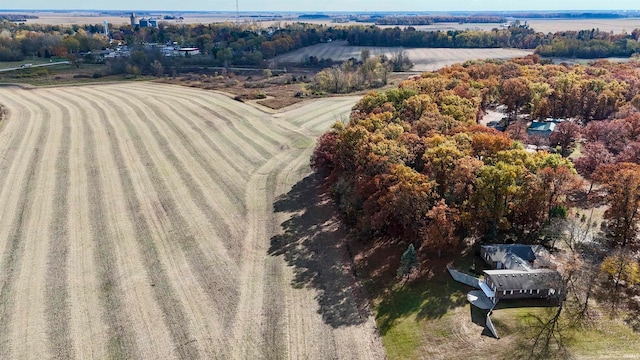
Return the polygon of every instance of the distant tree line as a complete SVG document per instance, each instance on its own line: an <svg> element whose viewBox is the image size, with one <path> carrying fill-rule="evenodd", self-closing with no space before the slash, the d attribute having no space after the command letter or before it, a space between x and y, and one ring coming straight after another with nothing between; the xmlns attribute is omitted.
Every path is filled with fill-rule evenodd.
<svg viewBox="0 0 640 360"><path fill-rule="evenodd" d="M387 46L449 48L509 48L534 49L542 56L597 58L613 56L629 56L639 51L640 28L630 33L614 34L597 30L573 31L543 34L523 25L484 31L475 30L419 31L412 27L383 29L376 26L331 26L299 23L263 28L252 25L239 25L228 23L183 25L161 22L158 28L133 28L129 25L109 28L110 39L103 35L104 25L67 26L28 24L16 24L5 20L0 25L0 61L20 61L30 57L47 58L53 56L64 57L68 55L105 49L116 41L124 43L131 49L140 49L151 43L198 47L203 55L191 60L203 65L261 65L263 61L291 51L330 40L347 40L351 46Z"/></svg>
<svg viewBox="0 0 640 360"><path fill-rule="evenodd" d="M160 23L158 28L132 28L129 24L109 29L111 39L103 35L104 25L66 26L27 24L16 24L5 21L0 24L0 61L21 61L28 57L66 56L71 53L80 53L104 49L110 45L109 39L125 43L132 49L141 49L145 44L154 43L163 45L168 43L186 47L190 46L198 47L211 64L248 64L259 65L262 61L284 53L325 41L346 39L347 29L322 25L294 24L281 27L263 28L225 23L202 25Z"/></svg>
<svg viewBox="0 0 640 360"><path fill-rule="evenodd" d="M503 23L507 21L503 16L483 15L471 15L469 16L385 16L381 18L375 18L375 25L431 25L435 23L455 22L458 23Z"/></svg>
<svg viewBox="0 0 640 360"><path fill-rule="evenodd" d="M347 39L350 45L357 46L388 46L446 48L499 48L504 47L526 49L535 49L536 53L542 56L553 57L583 58L588 59L610 57L628 57L640 51L640 29L636 29L629 33L614 34L595 29L579 31L568 31L544 34L526 26L514 26L504 29L494 29L490 31L470 30L428 31L418 31L412 27L402 29L398 27L384 29L374 26L356 26L349 28Z"/></svg>
<svg viewBox="0 0 640 360"><path fill-rule="evenodd" d="M428 31L418 31L411 26L404 29L397 27L384 29L374 26L353 26L348 30L347 39L351 46L389 46L416 47L449 48L497 48L504 47L528 49L533 49L544 43L546 36L531 29L522 27L511 27L507 29L495 29L490 31L470 30Z"/></svg>
<svg viewBox="0 0 640 360"><path fill-rule="evenodd" d="M614 34L609 32L600 31L596 29L576 31L567 31L554 34L550 40L537 47L536 52L542 56L557 57L585 58L624 57L628 57L636 53L640 50L640 29L636 29L629 33Z"/></svg>

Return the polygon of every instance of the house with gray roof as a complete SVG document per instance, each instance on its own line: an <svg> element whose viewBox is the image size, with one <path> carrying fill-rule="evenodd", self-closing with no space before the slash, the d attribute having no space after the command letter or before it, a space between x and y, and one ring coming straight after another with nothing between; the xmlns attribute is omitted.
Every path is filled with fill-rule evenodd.
<svg viewBox="0 0 640 360"><path fill-rule="evenodd" d="M485 283L491 291L489 292L483 290L487 296L495 303L500 299L548 298L558 298L561 294L561 290L562 280L560 275L557 271L549 269L535 269L528 271L508 270L484 270Z"/></svg>
<svg viewBox="0 0 640 360"><path fill-rule="evenodd" d="M484 283L479 287L494 304L500 299L541 298L557 298L562 295L562 278L556 270L536 268L550 253L540 245L508 244L481 245L481 258L495 270L484 270Z"/></svg>
<svg viewBox="0 0 640 360"><path fill-rule="evenodd" d="M481 245L481 255L484 261L494 269L502 269L529 270L534 264L536 260L548 257L549 253L543 246L539 245L509 244L496 244L492 245Z"/></svg>

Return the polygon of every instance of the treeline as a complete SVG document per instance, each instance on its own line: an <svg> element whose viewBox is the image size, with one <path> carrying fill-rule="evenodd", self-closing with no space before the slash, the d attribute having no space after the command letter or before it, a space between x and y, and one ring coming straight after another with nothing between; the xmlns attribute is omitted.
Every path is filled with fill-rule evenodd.
<svg viewBox="0 0 640 360"><path fill-rule="evenodd" d="M375 25L431 25L435 23L445 23L449 22L464 23L505 23L507 19L501 16L481 15L472 15L470 16L387 16L375 19Z"/></svg>
<svg viewBox="0 0 640 360"><path fill-rule="evenodd" d="M130 24L109 29L111 39L125 43L132 49L140 48L149 43L165 44L174 42L181 46L191 46L198 47L203 55L219 63L227 61L233 64L259 64L264 60L297 49L316 44L322 41L346 39L347 29L343 28L306 24L294 24L279 28L262 28L225 23L204 25L178 25L161 22L159 28L131 28ZM109 40L103 35L104 25L68 26L17 24L2 22L0 26L0 32L9 35L0 37L0 61L18 61L30 56L48 57L53 56L65 56L70 53L86 52L104 49L109 45Z"/></svg>
<svg viewBox="0 0 640 360"><path fill-rule="evenodd" d="M640 44L638 41L640 37L640 29L636 29L629 33L615 34L592 29L593 30L575 31L569 31L557 33L552 37L551 42L538 46L535 52L542 56L555 57L587 58L622 57L628 57L636 53L640 50Z"/></svg>
<svg viewBox="0 0 640 360"><path fill-rule="evenodd" d="M403 82L397 89L367 95L355 106L348 124L338 123L320 138L312 159L312 166L328 174L327 180L346 220L362 239L404 241L435 250L453 249L463 237L474 235L490 239L515 236L524 241L537 241L541 230L551 219L564 217L573 194L584 189L571 161L559 154L526 151L508 135L476 124L485 107L510 101L512 88L501 86L509 79L531 76L529 90L542 87L551 89L546 97L554 96L561 101L577 101L580 96L570 90L574 80L617 79L621 97L610 103L612 113L632 107L629 103L640 93L637 83L640 76L640 68L637 64L619 65L602 64L595 68L540 65L534 56L510 62L473 62L444 69L436 73L426 73L420 78ZM612 211L607 216L608 226L615 229L621 218ZM607 94L611 89L594 87L593 91ZM639 134L640 124L630 125L634 134ZM532 99L517 102L522 107ZM609 185L621 191L619 183ZM611 201L607 203L612 209L615 204Z"/></svg>
<svg viewBox="0 0 640 360"><path fill-rule="evenodd" d="M638 15L638 11L612 12L583 12L575 11L573 12L511 12L507 14L510 17L528 19L611 19L635 17Z"/></svg>
<svg viewBox="0 0 640 360"><path fill-rule="evenodd" d="M28 19L38 19L38 16L33 15L17 14L0 14L0 21L6 20L9 21L25 21Z"/></svg>
<svg viewBox="0 0 640 360"><path fill-rule="evenodd" d="M373 26L356 26L349 29L347 39L350 45L357 46L392 46L446 48L496 48L505 47L525 49L534 49L537 54L548 57L563 57L588 59L610 57L628 57L640 51L640 29L635 29L630 33L614 34L597 30L571 31L543 34L525 26L512 26L506 29L494 29L490 31L468 30L434 31L417 31L412 27L402 29L398 27L384 29Z"/></svg>
<svg viewBox="0 0 640 360"><path fill-rule="evenodd" d="M220 24L198 25L180 25L161 22L158 28L131 28L130 24L109 29L110 39L103 35L103 25L69 26L16 24L4 21L0 25L0 61L19 61L29 57L63 57L68 54L100 50L113 45L112 41L125 43L132 49L138 49L149 43L198 47L202 51L201 62L213 64L256 65L281 54L329 40L347 40L352 46L366 46L456 48L498 48L502 47L532 49L544 56L591 58L614 56L630 56L639 50L638 41L640 30L616 35L596 30L550 34L538 33L526 26L514 26L489 31L467 30L435 31L417 31L412 26L402 30L398 27L382 29L375 26L329 26L298 23L276 28L261 28L250 25Z"/></svg>
<svg viewBox="0 0 640 360"><path fill-rule="evenodd" d="M433 31L416 31L412 26L405 29L395 28L387 28L383 29L375 26L353 26L348 30L347 39L351 46L388 46L417 47L448 48L497 48L504 47L528 49L533 49L542 44L546 38L545 34L535 32L531 29L520 27L512 27L505 29L495 29L491 31L467 30Z"/></svg>

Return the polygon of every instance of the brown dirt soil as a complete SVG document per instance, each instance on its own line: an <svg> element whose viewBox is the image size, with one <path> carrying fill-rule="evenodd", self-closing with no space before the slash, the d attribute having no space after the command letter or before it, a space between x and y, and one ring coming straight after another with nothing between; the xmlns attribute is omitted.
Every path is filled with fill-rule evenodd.
<svg viewBox="0 0 640 360"><path fill-rule="evenodd" d="M37 89L0 88L0 98L10 114L0 125L0 239L0 359L27 358L255 359L296 358L319 359L382 359L385 355L359 284L352 271L341 227L330 202L321 195L320 180L310 175L308 162L316 138L335 121L347 117L357 97L310 100L291 110L271 115L211 91L143 82L135 83Z"/></svg>

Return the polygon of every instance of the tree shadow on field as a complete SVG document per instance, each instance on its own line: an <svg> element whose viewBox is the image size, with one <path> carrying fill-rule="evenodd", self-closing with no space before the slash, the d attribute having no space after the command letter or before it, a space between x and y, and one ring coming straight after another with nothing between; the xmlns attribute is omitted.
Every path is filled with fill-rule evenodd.
<svg viewBox="0 0 640 360"><path fill-rule="evenodd" d="M301 180L287 193L278 198L274 204L274 212L292 214L290 218L281 224L282 233L271 238L270 256L283 256L287 264L293 268L294 274L292 286L296 288L310 288L315 290L319 307L318 312L325 322L334 328L362 324L370 314L369 308L361 286L356 278L346 241L346 234L337 215L337 209L324 189L322 176L315 173Z"/></svg>

